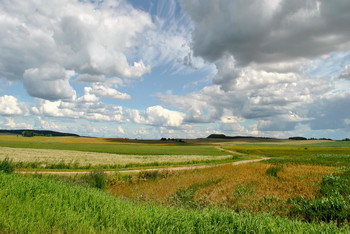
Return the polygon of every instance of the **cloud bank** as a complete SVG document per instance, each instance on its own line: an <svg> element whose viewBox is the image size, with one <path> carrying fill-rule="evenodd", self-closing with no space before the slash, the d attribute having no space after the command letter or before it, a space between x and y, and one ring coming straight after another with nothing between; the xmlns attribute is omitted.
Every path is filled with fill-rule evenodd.
<svg viewBox="0 0 350 234"><path fill-rule="evenodd" d="M5 0L0 2L0 79L10 85L23 84L26 93L33 98L28 102L15 92L9 92L2 87L0 91L0 110L2 126L29 126L18 122L22 116L32 116L35 120L32 126L74 129L68 122L75 120L78 124L77 131L87 131L94 134L112 129L119 134L138 137L165 134L176 136L198 137L208 133L221 132L232 135L245 135L286 136L290 134L330 134L343 137L350 131L350 23L350 2L345 0L334 1L318 0L252 0L248 1L234 0L180 0L144 2L140 5L150 7L135 7L135 2L123 0L89 1L64 0L56 1L13 1ZM166 82L183 82L181 75L189 78L183 89L172 87ZM155 86L171 90L156 90ZM107 127L111 123L115 124L114 128ZM90 120L97 127L91 127ZM172 81L168 76L176 77Z"/></svg>

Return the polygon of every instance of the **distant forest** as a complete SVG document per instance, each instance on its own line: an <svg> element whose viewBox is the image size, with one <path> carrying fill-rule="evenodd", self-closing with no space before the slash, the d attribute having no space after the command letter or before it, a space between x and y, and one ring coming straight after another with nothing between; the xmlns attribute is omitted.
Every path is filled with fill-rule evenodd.
<svg viewBox="0 0 350 234"><path fill-rule="evenodd" d="M33 136L74 136L79 137L79 135L78 134L66 133L59 132L47 130L34 130L23 129L19 130L0 130L0 134L10 134L14 135Z"/></svg>

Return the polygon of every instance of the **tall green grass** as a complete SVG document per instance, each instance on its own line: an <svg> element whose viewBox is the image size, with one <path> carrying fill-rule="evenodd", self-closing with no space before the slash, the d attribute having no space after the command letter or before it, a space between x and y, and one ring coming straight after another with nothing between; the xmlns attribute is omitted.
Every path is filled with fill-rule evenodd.
<svg viewBox="0 0 350 234"><path fill-rule="evenodd" d="M14 171L14 167L13 162L8 158L6 158L0 161L0 172L11 173Z"/></svg>
<svg viewBox="0 0 350 234"><path fill-rule="evenodd" d="M290 203L292 204L291 213L292 216L296 216L305 220L310 221L325 221L327 222L332 221L338 224L349 223L350 221L350 171L347 171L341 174L329 175L324 177L321 183L319 195L312 199L300 198L291 199Z"/></svg>
<svg viewBox="0 0 350 234"><path fill-rule="evenodd" d="M44 178L24 178L17 175L0 173L0 233L7 233L335 233L346 232L350 230L343 228L339 228L332 224L320 223L303 223L299 221L291 221L286 218L274 217L267 214L255 215L247 213L237 214L232 212L212 209L196 210L189 210L177 208L168 208L155 205L140 205L115 198L99 190L69 185Z"/></svg>

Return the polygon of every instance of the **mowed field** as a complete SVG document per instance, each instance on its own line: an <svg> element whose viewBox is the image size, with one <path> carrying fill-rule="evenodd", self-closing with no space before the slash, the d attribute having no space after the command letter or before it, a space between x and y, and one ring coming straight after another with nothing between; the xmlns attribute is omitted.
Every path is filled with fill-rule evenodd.
<svg viewBox="0 0 350 234"><path fill-rule="evenodd" d="M129 233L350 233L350 142L328 141L311 141L265 140L257 139L222 141L193 140L186 143L116 139L61 137L38 137L28 138L13 136L0 136L0 233ZM83 175L65 176L32 174L22 175L5 175L1 170L13 166L16 171L26 170L31 167L38 168L71 170L100 168L104 169L130 167L182 166L196 163L205 164L219 164L214 167L179 171L168 170L142 171L138 173L128 174L116 172L108 175L99 170ZM256 159L268 156L268 160L248 164L234 165L230 162L248 159ZM51 168L42 164L51 164Z"/></svg>

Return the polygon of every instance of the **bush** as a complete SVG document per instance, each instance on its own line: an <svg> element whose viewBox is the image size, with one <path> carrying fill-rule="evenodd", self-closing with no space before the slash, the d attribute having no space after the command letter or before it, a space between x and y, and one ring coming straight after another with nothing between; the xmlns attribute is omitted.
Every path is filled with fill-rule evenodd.
<svg viewBox="0 0 350 234"><path fill-rule="evenodd" d="M92 171L89 176L90 178L90 182L92 186L93 187L101 189L105 189L107 186L107 176L104 172L104 171L100 169L96 169Z"/></svg>
<svg viewBox="0 0 350 234"><path fill-rule="evenodd" d="M138 175L138 179L141 180L156 180L158 178L159 174L160 173L156 170L154 171L141 171Z"/></svg>
<svg viewBox="0 0 350 234"><path fill-rule="evenodd" d="M278 172L282 171L283 169L283 167L279 167L275 166L276 167L271 167L266 170L266 175L276 177L278 177Z"/></svg>
<svg viewBox="0 0 350 234"><path fill-rule="evenodd" d="M6 173L12 173L14 170L14 166L12 162L12 160L10 160L10 159L6 157L6 158L1 161L0 164L0 171L2 171Z"/></svg>

